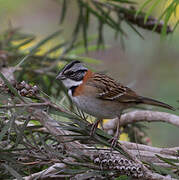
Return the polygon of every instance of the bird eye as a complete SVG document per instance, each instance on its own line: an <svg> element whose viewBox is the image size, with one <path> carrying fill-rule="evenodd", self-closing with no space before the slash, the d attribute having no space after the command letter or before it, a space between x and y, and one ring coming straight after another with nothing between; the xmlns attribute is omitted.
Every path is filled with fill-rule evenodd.
<svg viewBox="0 0 179 180"><path fill-rule="evenodd" d="M85 72L84 70L79 70L75 72L73 71L69 71L65 73L65 77L66 76L71 79L77 81L81 81L83 79Z"/></svg>

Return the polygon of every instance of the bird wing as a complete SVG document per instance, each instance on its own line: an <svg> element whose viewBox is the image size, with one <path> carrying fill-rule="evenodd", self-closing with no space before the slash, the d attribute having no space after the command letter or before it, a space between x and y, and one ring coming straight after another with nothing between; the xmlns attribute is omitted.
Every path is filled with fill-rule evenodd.
<svg viewBox="0 0 179 180"><path fill-rule="evenodd" d="M97 97L104 100L108 100L122 102L136 102L138 101L138 97L136 93L132 90L130 88L126 87L121 84L116 82L111 78L110 77L103 74L96 73L94 77L93 78L93 82L98 90L97 91Z"/></svg>
<svg viewBox="0 0 179 180"><path fill-rule="evenodd" d="M148 98L137 95L134 91L129 88L124 86L121 84L116 82L111 78L110 77L103 74L95 73L95 74L88 83L92 84L90 85L97 88L91 88L96 90L93 92L96 93L96 97L104 100L115 101L123 103L137 103L135 104L141 103L151 105L158 106L172 110L175 110L175 108L165 103L155 100L151 98ZM87 88L90 89L90 86Z"/></svg>

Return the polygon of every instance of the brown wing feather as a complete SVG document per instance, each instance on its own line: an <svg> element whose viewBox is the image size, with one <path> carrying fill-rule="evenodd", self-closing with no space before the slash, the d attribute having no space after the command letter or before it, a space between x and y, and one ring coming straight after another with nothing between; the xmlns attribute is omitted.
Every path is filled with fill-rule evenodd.
<svg viewBox="0 0 179 180"><path fill-rule="evenodd" d="M137 102L138 97L136 93L129 88L124 86L121 84L116 82L111 78L110 77L103 74L95 73L92 80L94 86L94 81L96 86L98 90L97 95L98 98L106 100L115 100L121 102Z"/></svg>
<svg viewBox="0 0 179 180"><path fill-rule="evenodd" d="M158 106L172 110L176 110L173 107L165 103L149 98L144 97L137 95L134 91L129 88L124 86L121 84L116 82L111 78L103 74L95 73L93 77L91 77L91 81L88 81L89 84L90 82L92 86L96 86L97 92L95 92L98 99L99 98L105 100L117 101L123 103L141 103L151 105Z"/></svg>

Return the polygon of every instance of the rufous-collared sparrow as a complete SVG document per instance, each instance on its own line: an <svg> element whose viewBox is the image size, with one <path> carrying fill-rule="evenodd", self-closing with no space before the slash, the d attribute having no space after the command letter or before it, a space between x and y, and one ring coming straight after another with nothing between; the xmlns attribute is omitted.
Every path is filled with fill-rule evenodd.
<svg viewBox="0 0 179 180"><path fill-rule="evenodd" d="M172 110L176 110L172 106L156 100L149 98L143 97L137 94L129 88L124 86L108 76L104 74L100 73L95 73L90 70L84 66L84 64L79 61L72 61L63 68L59 73L55 79L61 80L64 85L68 90L68 93L72 100L77 106L81 110L97 118L97 121L93 125L91 131L91 135L94 133L100 121L105 118L113 118L118 117L119 119L117 126L116 134L111 141L113 146L115 145L119 137L120 123L120 118L121 114L124 110L135 106L138 104L145 104L163 107Z"/></svg>

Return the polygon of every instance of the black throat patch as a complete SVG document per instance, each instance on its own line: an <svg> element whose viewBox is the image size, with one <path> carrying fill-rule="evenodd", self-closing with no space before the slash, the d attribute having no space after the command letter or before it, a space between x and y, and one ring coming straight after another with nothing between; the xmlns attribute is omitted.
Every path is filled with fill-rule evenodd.
<svg viewBox="0 0 179 180"><path fill-rule="evenodd" d="M79 86L72 86L70 89L72 93L72 97L74 95L75 91L75 89Z"/></svg>

